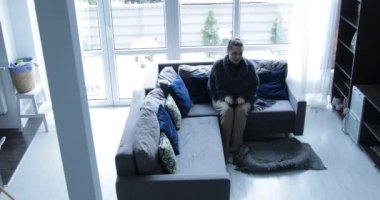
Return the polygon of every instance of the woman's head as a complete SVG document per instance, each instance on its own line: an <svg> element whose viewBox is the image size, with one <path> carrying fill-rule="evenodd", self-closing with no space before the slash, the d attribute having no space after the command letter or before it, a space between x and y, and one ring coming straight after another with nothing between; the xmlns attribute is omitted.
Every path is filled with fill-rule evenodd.
<svg viewBox="0 0 380 200"><path fill-rule="evenodd" d="M230 40L229 41L227 47L228 58L232 63L237 64L241 61L243 52L243 45L242 41L238 38L234 38Z"/></svg>

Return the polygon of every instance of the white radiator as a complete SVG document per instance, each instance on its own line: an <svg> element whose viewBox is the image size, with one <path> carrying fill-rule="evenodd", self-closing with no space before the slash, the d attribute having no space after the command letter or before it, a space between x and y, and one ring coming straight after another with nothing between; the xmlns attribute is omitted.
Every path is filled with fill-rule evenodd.
<svg viewBox="0 0 380 200"><path fill-rule="evenodd" d="M5 70L5 68L4 67L0 67L0 115L6 114L7 112L7 106L5 96L5 90L3 86L3 80L1 78L1 72L2 74Z"/></svg>

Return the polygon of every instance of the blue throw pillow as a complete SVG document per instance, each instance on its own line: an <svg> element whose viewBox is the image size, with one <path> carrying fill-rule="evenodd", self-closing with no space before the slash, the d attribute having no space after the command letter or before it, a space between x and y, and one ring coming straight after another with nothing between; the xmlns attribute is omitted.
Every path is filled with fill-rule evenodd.
<svg viewBox="0 0 380 200"><path fill-rule="evenodd" d="M157 117L159 122L160 130L160 131L165 133L165 134L168 138L172 146L175 153L175 155L179 155L178 135L176 130L170 117L170 116L162 105L160 105L157 113Z"/></svg>
<svg viewBox="0 0 380 200"><path fill-rule="evenodd" d="M260 84L258 87L257 92L257 96L261 98L279 100L284 100L288 99L288 91L285 80L286 80L286 71L284 70L273 70L275 71L266 72L259 74Z"/></svg>
<svg viewBox="0 0 380 200"><path fill-rule="evenodd" d="M258 74L258 75L260 82L260 84L264 84L270 82L272 74L272 72L268 71L269 72L265 72Z"/></svg>
<svg viewBox="0 0 380 200"><path fill-rule="evenodd" d="M193 76L191 77L192 89L194 95L193 98L194 103L209 103L211 102L211 98L209 97L208 90L208 86L207 88L208 82L208 76Z"/></svg>
<svg viewBox="0 0 380 200"><path fill-rule="evenodd" d="M191 106L191 101L188 90L187 89L183 81L179 75L177 75L176 79L170 84L169 88L169 92L175 101L181 113L182 117L186 116L190 110Z"/></svg>

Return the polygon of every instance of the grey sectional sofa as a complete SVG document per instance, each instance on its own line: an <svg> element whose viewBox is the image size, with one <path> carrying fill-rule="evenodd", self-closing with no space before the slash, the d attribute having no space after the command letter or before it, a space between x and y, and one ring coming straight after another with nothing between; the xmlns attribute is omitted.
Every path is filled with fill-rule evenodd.
<svg viewBox="0 0 380 200"><path fill-rule="evenodd" d="M216 199L225 200L229 199L230 187L229 175L226 169L220 132L218 118L210 108L208 115L204 110L201 111L207 115L200 117L196 109L191 111L195 114L182 119L181 128L178 132L179 137L180 155L176 156L177 169L175 174L167 174L139 175L133 151L134 136L132 133L138 117L140 108L145 96L145 90L134 92L132 104L115 160L116 162L117 175L116 188L118 199L136 199L140 200L149 199L190 199Z"/></svg>
<svg viewBox="0 0 380 200"><path fill-rule="evenodd" d="M134 130L141 106L146 94L153 88L157 86L157 78L158 74L164 67L171 66L178 72L179 66L185 64L190 66L207 65L211 65L212 62L185 62L173 61L175 62L160 63L155 73L149 73L149 76L145 83L146 90L135 91L133 97L130 111L115 159L117 172L116 188L118 199L219 199L217 200L229 199L230 195L230 182L225 163L219 125L218 115L212 107L210 103L193 104L187 116L183 118L181 128L178 132L179 138L179 144L181 151L180 155L176 156L177 164L177 170L175 174L163 174L143 175L138 173L136 162L133 152L134 134ZM302 135L303 131L306 108L306 103L295 89L297 88L292 84L291 80L287 80L287 84L289 99L283 100L276 100L274 105L268 108L258 111L253 111L249 114L245 134L245 140L250 140L259 134L286 133L292 133L296 135ZM257 66L259 66L258 72L263 69L270 70L287 67L287 63L274 61L254 61Z"/></svg>

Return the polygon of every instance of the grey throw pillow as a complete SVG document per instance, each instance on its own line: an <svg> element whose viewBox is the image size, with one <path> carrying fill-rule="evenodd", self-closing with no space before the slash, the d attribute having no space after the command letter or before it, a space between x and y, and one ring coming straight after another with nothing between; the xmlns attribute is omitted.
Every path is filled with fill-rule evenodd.
<svg viewBox="0 0 380 200"><path fill-rule="evenodd" d="M164 106L165 102L165 96L163 92L160 88L156 88L147 94L147 95L144 99L143 103L141 108L145 108L146 109L151 110L156 113L157 113L158 109L160 104Z"/></svg>
<svg viewBox="0 0 380 200"><path fill-rule="evenodd" d="M142 105L140 109L141 114L137 120L134 131L135 139L133 149L134 157L136 162L137 172L140 174L153 174L162 173L163 171L159 163L158 156L158 149L160 133L160 128L157 116L159 105L165 105L165 97L162 90L159 88L154 88L144 99Z"/></svg>
<svg viewBox="0 0 380 200"><path fill-rule="evenodd" d="M198 65L194 66L188 65L180 65L178 69L178 73L184 82L189 92L190 96L194 96L195 95L195 91L194 91L192 86L193 86L191 77L198 76L209 76L212 66L210 65Z"/></svg>
<svg viewBox="0 0 380 200"><path fill-rule="evenodd" d="M166 67L162 69L158 76L158 81L157 86L162 89L166 97L167 93L168 95L169 86L174 80L176 78L177 74L175 70L170 66L171 67Z"/></svg>
<svg viewBox="0 0 380 200"><path fill-rule="evenodd" d="M180 65L178 69L178 73L181 77L183 79L188 79L192 77L193 76L208 76L211 70L212 65L198 65L194 66L186 65Z"/></svg>
<svg viewBox="0 0 380 200"><path fill-rule="evenodd" d="M139 110L141 110L141 114L139 118L136 123L136 127L134 131L135 141L133 147L133 151L137 169L138 174L159 174L163 172L162 168L159 162L158 155L158 150L160 134L160 128L156 113L149 109L143 107Z"/></svg>

